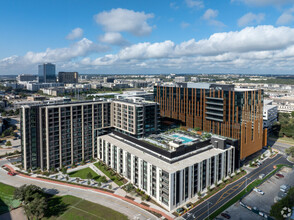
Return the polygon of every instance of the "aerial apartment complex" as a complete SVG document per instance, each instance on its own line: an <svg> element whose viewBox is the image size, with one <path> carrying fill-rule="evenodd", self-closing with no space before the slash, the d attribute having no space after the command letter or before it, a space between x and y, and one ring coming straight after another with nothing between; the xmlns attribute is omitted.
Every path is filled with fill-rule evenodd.
<svg viewBox="0 0 294 220"><path fill-rule="evenodd" d="M67 102L51 105L22 106L21 115L22 149L22 162L25 170L39 168L43 170L55 169L89 160L93 158L97 158L129 181L136 187L143 191L166 209L172 210L190 201L199 193L228 177L238 168L238 161L259 150L263 145L262 113L263 95L262 90L246 90L236 89L230 85L200 84L180 83L173 87L163 86L155 87L155 98L157 102L146 101L140 97L130 97L120 100L109 100L74 102ZM180 120L186 127L203 129L202 135L196 132L177 130L160 131L160 116ZM209 133L213 133L212 137Z"/></svg>
<svg viewBox="0 0 294 220"><path fill-rule="evenodd" d="M267 132L263 130L263 90L259 89L239 89L234 87L234 85L224 85L204 83L178 83L171 85L154 87L155 101L160 103L160 112L161 116L181 121L182 124L188 128L199 128L200 130L234 139L239 141L238 147L236 151L241 160L254 153L262 149L266 144L267 136Z"/></svg>

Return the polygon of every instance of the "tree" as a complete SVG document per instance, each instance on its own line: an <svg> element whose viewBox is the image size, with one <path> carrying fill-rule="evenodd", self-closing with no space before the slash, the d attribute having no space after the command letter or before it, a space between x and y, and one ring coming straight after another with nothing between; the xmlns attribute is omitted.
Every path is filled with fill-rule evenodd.
<svg viewBox="0 0 294 220"><path fill-rule="evenodd" d="M28 219L41 219L44 215L45 212L47 208L47 202L43 192L42 191L40 187L33 185L24 185L20 187L15 189L14 194L14 198L20 200L22 203Z"/></svg>
<svg viewBox="0 0 294 220"><path fill-rule="evenodd" d="M66 176L66 181L70 180L69 179L69 176L67 174Z"/></svg>
<svg viewBox="0 0 294 220"><path fill-rule="evenodd" d="M294 157L294 146L290 147L287 149L286 148L286 152L285 150L286 154L292 157ZM293 112L292 111L292 113L293 113Z"/></svg>
<svg viewBox="0 0 294 220"><path fill-rule="evenodd" d="M37 219L37 220L42 218L43 217L45 212L47 208L47 202L45 197L40 194L37 193L33 195L33 200L25 205L24 204L24 209L29 220L30 219Z"/></svg>
<svg viewBox="0 0 294 220"><path fill-rule="evenodd" d="M134 186L130 183L125 186L127 187L125 187L127 192L129 192L133 190L134 188Z"/></svg>
<svg viewBox="0 0 294 220"><path fill-rule="evenodd" d="M272 149L269 145L268 148L271 154L273 153Z"/></svg>
<svg viewBox="0 0 294 220"><path fill-rule="evenodd" d="M67 172L67 168L66 167L62 167L61 172L64 174L68 173Z"/></svg>
<svg viewBox="0 0 294 220"><path fill-rule="evenodd" d="M291 112L291 117L294 117L294 111Z"/></svg>
<svg viewBox="0 0 294 220"><path fill-rule="evenodd" d="M199 192L197 192L197 196L200 198L201 197L201 193Z"/></svg>
<svg viewBox="0 0 294 220"><path fill-rule="evenodd" d="M11 141L7 141L6 144L6 146L12 146Z"/></svg>
<svg viewBox="0 0 294 220"><path fill-rule="evenodd" d="M92 173L90 172L88 172L87 177L87 179L92 179L93 177Z"/></svg>
<svg viewBox="0 0 294 220"><path fill-rule="evenodd" d="M104 176L102 176L99 178L100 182L106 183L107 181L106 177Z"/></svg>

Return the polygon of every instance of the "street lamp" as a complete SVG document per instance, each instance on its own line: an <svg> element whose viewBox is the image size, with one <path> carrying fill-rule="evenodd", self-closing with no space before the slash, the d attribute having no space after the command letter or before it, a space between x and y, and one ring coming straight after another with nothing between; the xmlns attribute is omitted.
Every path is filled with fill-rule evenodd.
<svg viewBox="0 0 294 220"><path fill-rule="evenodd" d="M209 220L209 205L212 205L212 203L208 201L207 200L208 208L208 220Z"/></svg>

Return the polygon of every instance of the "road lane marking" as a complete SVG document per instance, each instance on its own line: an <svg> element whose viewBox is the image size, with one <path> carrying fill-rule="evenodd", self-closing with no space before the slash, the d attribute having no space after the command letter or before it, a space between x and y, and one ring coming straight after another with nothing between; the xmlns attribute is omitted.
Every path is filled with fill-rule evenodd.
<svg viewBox="0 0 294 220"><path fill-rule="evenodd" d="M281 157L282 159L282 155L276 159L260 170L254 174L253 174L251 178L262 171L263 170L269 166L273 163L280 159ZM218 200L211 208L210 206L211 210L216 205L218 204ZM205 214L205 212L203 213L199 216L198 215L196 219L200 217ZM222 198L223 194L224 194L228 191L232 189L229 189L225 191L221 196ZM243 184L246 180L245 180L241 183ZM220 208L224 205L226 204L223 204L223 205L218 208ZM239 182L237 185L240 184ZM250 184L249 182L248 186ZM212 211L211 215L213 213ZM240 188L239 186L238 189ZM202 209L205 207L201 208ZM244 178L243 176L242 178Z"/></svg>

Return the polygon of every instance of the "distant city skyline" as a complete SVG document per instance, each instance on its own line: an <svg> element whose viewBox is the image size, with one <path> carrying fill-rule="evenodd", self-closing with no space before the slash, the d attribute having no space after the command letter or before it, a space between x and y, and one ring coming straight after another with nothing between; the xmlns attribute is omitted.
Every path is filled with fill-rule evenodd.
<svg viewBox="0 0 294 220"><path fill-rule="evenodd" d="M23 73L32 74L38 74L38 64L50 62L56 64L56 72L63 71L77 71L82 74L101 74L140 73L145 74L168 73L234 73L257 74L294 74L292 70L294 53L294 0L227 0L223 1L215 0L207 1L195 0L155 1L127 1L123 2L111 0L103 3L92 0L82 1L32 0L26 1L16 0L14 1L1 1L0 6L1 31L0 54L0 75L15 75Z"/></svg>

